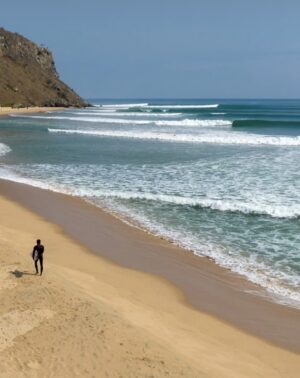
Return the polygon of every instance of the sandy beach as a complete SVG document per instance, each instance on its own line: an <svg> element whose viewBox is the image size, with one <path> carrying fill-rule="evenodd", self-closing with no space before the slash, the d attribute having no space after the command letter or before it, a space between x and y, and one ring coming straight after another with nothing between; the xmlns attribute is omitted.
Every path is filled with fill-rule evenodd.
<svg viewBox="0 0 300 378"><path fill-rule="evenodd" d="M236 289L235 279L229 275L217 279L211 262L201 266L189 259L173 246L166 242L123 224L110 215L103 212L76 199L21 185L1 181L0 215L1 275L0 303L0 352L1 376L6 377L71 377L75 376L98 377L161 377L168 376L203 377L297 377L300 365L299 348L299 311L252 296ZM34 276L34 269L30 254L34 242L40 236L46 248L44 277ZM189 292L187 283L178 281L178 271L184 276L191 271L202 272L202 284L208 286L196 296L197 285L193 282L194 293ZM220 296L233 295L229 306L233 315L229 320L229 310L211 294L218 291L218 281L224 289ZM174 280L166 277L167 266L172 260L176 267ZM241 309L247 303L254 308L248 320L246 314L249 308ZM94 251L83 238L85 233L94 246ZM90 223L84 227L80 220L86 222L85 216L89 216ZM97 237L97 243L87 231L88 227ZM132 254L139 247L142 259ZM243 324L236 323L237 318L244 318ZM270 323L263 318L262 313L269 317ZM197 300L203 302L202 312L198 310L201 304ZM219 315L213 310L218 307Z"/></svg>
<svg viewBox="0 0 300 378"><path fill-rule="evenodd" d="M0 116L5 116L7 115L21 113L19 114L34 113L38 113L50 111L59 110L65 109L61 107L33 107L21 108L5 107L1 107L0 105Z"/></svg>

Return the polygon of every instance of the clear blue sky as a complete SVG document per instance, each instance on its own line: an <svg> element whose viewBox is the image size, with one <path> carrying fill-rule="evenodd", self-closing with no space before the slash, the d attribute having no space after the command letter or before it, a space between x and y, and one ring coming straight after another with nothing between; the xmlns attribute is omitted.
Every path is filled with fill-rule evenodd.
<svg viewBox="0 0 300 378"><path fill-rule="evenodd" d="M48 0L11 0L1 2L0 25L11 31L16 31L38 43L47 45L53 52L57 67L63 79L84 97L121 98L153 98L157 97L204 98L300 98L300 0L294 0L197 0Z"/></svg>

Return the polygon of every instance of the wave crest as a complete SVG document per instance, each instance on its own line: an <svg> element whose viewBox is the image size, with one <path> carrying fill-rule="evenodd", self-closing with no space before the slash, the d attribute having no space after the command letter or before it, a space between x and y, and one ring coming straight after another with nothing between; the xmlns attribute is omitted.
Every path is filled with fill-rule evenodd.
<svg viewBox="0 0 300 378"><path fill-rule="evenodd" d="M225 200L221 199L219 200L207 198L196 198L172 195L145 193L140 193L124 191L108 191L110 192L103 191L91 192L87 191L78 193L81 196L94 197L117 198L127 200L138 200L157 201L182 206L189 206L197 208L205 208L225 212L237 212L245 214L261 215L265 215L276 218L296 218L300 217L300 205L292 206L277 205L257 204L234 200Z"/></svg>
<svg viewBox="0 0 300 378"><path fill-rule="evenodd" d="M95 117L79 117L57 116L22 116L18 115L17 117L39 119L62 120L67 120L80 122L103 123L110 123L136 125L145 125L150 124L158 126L189 126L193 127L200 126L198 127L221 126L231 126L231 121L223 120L209 120L185 119L176 121L170 120L137 120L117 118ZM17 115L13 115L15 117Z"/></svg>
<svg viewBox="0 0 300 378"><path fill-rule="evenodd" d="M134 139L151 140L155 140L169 142L194 143L220 144L227 145L253 145L258 146L262 145L279 146L300 146L300 137L269 136L249 134L229 134L224 135L212 134L197 135L187 134L173 134L154 132L120 131L94 130L63 129L58 129L48 128L48 131L52 133L57 133L74 134L95 136L104 137L130 138Z"/></svg>
<svg viewBox="0 0 300 378"><path fill-rule="evenodd" d="M220 105L218 104L198 104L192 105L178 104L174 105L162 104L156 105L154 104L152 105L148 103L131 103L127 104L98 104L93 106L106 109L109 108L134 108L143 107L152 108L171 109L175 108L182 109L195 109L216 108Z"/></svg>
<svg viewBox="0 0 300 378"><path fill-rule="evenodd" d="M126 104L97 104L93 105L96 107L105 108L123 108L140 107L144 107L150 105L147 103L130 103Z"/></svg>

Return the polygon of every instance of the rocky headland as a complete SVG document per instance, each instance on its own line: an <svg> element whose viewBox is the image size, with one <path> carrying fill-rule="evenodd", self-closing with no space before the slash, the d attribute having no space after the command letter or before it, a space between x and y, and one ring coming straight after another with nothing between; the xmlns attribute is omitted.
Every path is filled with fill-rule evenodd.
<svg viewBox="0 0 300 378"><path fill-rule="evenodd" d="M51 52L45 47L40 46L36 44L19 34L7 31L3 28L0 28L0 106L5 107L31 107L36 106L41 107L83 107L88 105L78 94L67 85L59 79L59 75L56 69L54 60Z"/></svg>

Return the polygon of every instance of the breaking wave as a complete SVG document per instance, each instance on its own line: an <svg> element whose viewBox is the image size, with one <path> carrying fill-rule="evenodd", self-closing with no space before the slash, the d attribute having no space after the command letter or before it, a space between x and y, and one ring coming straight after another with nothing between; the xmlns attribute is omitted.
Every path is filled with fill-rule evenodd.
<svg viewBox="0 0 300 378"><path fill-rule="evenodd" d="M73 112L70 114L81 115L92 115L113 116L113 117L117 116L121 116L146 117L177 117L183 114L181 113L161 113L141 112L114 112L106 110L107 111L103 111L83 112L85 111L79 112Z"/></svg>
<svg viewBox="0 0 300 378"><path fill-rule="evenodd" d="M104 108L126 108L139 107L143 107L148 105L148 103L131 103L127 104L98 104L94 105L95 107Z"/></svg>
<svg viewBox="0 0 300 378"><path fill-rule="evenodd" d="M206 105L149 105L146 107L153 108L172 109L177 109L175 108L182 109L199 109L212 108L216 108L220 105L218 104L208 104Z"/></svg>
<svg viewBox="0 0 300 378"><path fill-rule="evenodd" d="M5 155L11 151L10 147L2 143L0 143L0 157Z"/></svg>
<svg viewBox="0 0 300 378"><path fill-rule="evenodd" d="M269 205L262 203L255 204L237 200L230 200L190 197L174 195L157 194L125 191L104 191L76 190L75 195L91 198L94 197L115 198L127 200L136 200L157 201L182 206L190 206L196 208L205 208L225 212L237 212L245 214L264 215L276 218L296 218L300 217L300 205L287 206L279 205Z"/></svg>
<svg viewBox="0 0 300 378"><path fill-rule="evenodd" d="M202 104L188 105L182 104L170 105L166 104L166 105L162 104L158 105L146 103L131 103L127 104L98 104L93 106L105 109L110 108L134 108L143 107L152 108L171 109L175 108L188 109L195 109L216 108L220 105L218 104Z"/></svg>
<svg viewBox="0 0 300 378"><path fill-rule="evenodd" d="M203 120L183 119L185 120L171 121L167 120L154 122L156 125L161 126L201 126L205 127L216 126L231 126L233 122L226 120Z"/></svg>
<svg viewBox="0 0 300 378"><path fill-rule="evenodd" d="M249 134L235 134L231 133L219 135L215 134L194 135L192 134L174 134L151 132L122 131L90 130L66 129L56 129L48 128L49 132L54 133L77 134L104 137L109 137L128 138L148 140L155 140L169 142L196 143L222 144L225 145L257 145L286 146L300 146L300 137L269 136Z"/></svg>
<svg viewBox="0 0 300 378"><path fill-rule="evenodd" d="M215 126L231 126L231 121L223 120L205 120L189 119L177 120L179 121L167 120L158 121L152 120L136 120L117 118L95 117L78 117L56 116L17 116L24 118L42 119L59 120L66 120L82 122L103 123L129 124L134 125L132 124L141 125L151 124L159 126L200 126L204 127Z"/></svg>

